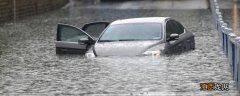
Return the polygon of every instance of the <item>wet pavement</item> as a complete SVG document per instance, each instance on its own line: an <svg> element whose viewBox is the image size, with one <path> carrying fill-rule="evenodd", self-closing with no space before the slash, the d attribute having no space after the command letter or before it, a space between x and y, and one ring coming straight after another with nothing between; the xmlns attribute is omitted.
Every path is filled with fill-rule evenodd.
<svg viewBox="0 0 240 96"><path fill-rule="evenodd" d="M110 6L111 4L95 5L98 6L105 6L109 5L110 7L105 8L88 5L83 5L80 3L75 3L76 6L54 11L48 13L19 20L14 24L10 22L0 26L0 71L1 75L0 82L0 96L42 96L53 95L57 96L76 95L84 95L89 96L94 95L104 95L108 94L112 96L119 95L155 95L178 96L195 95L200 96L204 95L213 96L221 95L226 96L238 96L238 92L236 89L235 83L232 78L230 67L222 51L219 46L217 32L214 28L210 11L203 8L191 10L187 9L172 9L170 10L158 8L146 8L144 4L137 8L122 9L115 6ZM138 17L146 17L149 16L167 16L172 17L179 21L190 31L194 33L196 41L196 50L172 56L148 57L106 57L88 58L78 55L65 55L57 56L55 53L55 45L56 27L57 23L66 23L81 27L85 23L99 21L112 21L118 19ZM230 83L230 91L200 91L199 84L204 82ZM158 1L147 2L152 4ZM121 4L127 4L127 2Z"/></svg>

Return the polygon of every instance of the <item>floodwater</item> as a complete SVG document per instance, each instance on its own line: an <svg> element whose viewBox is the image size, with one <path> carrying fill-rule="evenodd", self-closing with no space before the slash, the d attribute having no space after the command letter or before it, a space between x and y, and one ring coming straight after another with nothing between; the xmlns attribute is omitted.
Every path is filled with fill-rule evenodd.
<svg viewBox="0 0 240 96"><path fill-rule="evenodd" d="M0 96L45 96L49 95L60 96L72 95L89 96L107 95L114 96L136 96L158 95L171 96L193 96L191 95L202 96L204 95L213 96L221 95L226 96L238 96L238 92L236 89L235 82L233 81L230 67L219 45L217 32L214 27L211 14L209 10L205 8L196 9L192 10L188 9L172 9L170 10L158 8L151 8L139 7L140 8L119 9L114 6L106 8L105 5L111 5L111 3L99 5L96 9L93 5L87 5L76 2L74 6L23 19L14 24L10 22L0 26L0 81ZM63 55L59 56L55 54L55 45L56 27L57 23L65 23L74 25L80 27L85 23L97 21L112 21L118 19L138 17L146 17L149 16L167 16L172 17L179 21L190 31L194 33L196 41L196 48L195 50L172 56L148 57L106 57L88 58L78 55ZM230 87L229 91L200 91L200 83L208 83L206 82L226 83L230 83ZM147 2L154 3L158 1ZM128 4L123 2L122 4Z"/></svg>

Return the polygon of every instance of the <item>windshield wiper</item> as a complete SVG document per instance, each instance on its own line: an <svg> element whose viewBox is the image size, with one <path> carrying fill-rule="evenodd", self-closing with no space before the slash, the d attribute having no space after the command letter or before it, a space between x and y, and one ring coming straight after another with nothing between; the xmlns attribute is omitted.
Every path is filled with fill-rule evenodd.
<svg viewBox="0 0 240 96"><path fill-rule="evenodd" d="M140 39L119 39L121 40L117 40L120 41L135 41Z"/></svg>
<svg viewBox="0 0 240 96"><path fill-rule="evenodd" d="M140 41L149 40L151 39L122 39L120 40L118 41Z"/></svg>
<svg viewBox="0 0 240 96"><path fill-rule="evenodd" d="M99 42L114 42L119 40L99 40Z"/></svg>
<svg viewBox="0 0 240 96"><path fill-rule="evenodd" d="M123 41L138 41L151 40L155 40L153 39L121 39L119 40L99 40L99 42L110 42Z"/></svg>

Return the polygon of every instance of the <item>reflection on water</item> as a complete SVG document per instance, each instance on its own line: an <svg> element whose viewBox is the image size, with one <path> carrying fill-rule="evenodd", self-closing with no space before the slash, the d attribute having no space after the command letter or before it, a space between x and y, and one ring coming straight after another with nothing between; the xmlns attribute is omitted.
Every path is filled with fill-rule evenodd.
<svg viewBox="0 0 240 96"><path fill-rule="evenodd" d="M236 35L239 36L240 35L239 30L239 26L240 28L239 24L239 20L238 7L238 0L234 0L233 11L233 33L234 31Z"/></svg>
<svg viewBox="0 0 240 96"><path fill-rule="evenodd" d="M16 0L13 0L13 16L14 24L16 24Z"/></svg>

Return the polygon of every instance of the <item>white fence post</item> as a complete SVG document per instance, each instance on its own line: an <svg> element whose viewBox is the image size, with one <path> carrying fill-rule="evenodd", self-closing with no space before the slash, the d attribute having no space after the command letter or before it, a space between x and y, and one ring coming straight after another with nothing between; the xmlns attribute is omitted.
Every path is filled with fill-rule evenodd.
<svg viewBox="0 0 240 96"><path fill-rule="evenodd" d="M229 35L230 39L229 37L229 43L230 47L231 57L230 55L228 59L230 60L228 61L231 61L230 65L232 66L233 78L236 82L237 81L238 67L236 63L236 53L235 55L236 51L236 44L235 40L236 36L234 33L230 33Z"/></svg>
<svg viewBox="0 0 240 96"><path fill-rule="evenodd" d="M226 42L225 40L226 43L225 48L227 59L229 55L228 51L229 52L228 50L229 48L228 44L229 46L229 40L231 42L229 38L229 32L230 34L229 29L227 26L224 28L225 32L225 36L226 40L225 38Z"/></svg>
<svg viewBox="0 0 240 96"><path fill-rule="evenodd" d="M235 56L236 56L235 62L237 66L237 72L238 70L237 75L237 81L236 79L238 90L240 87L240 81L239 83L240 79L240 70L239 72L240 68L240 65L239 67L240 61L240 37L236 37L235 40L236 47L236 51L235 54L236 52Z"/></svg>
<svg viewBox="0 0 240 96"><path fill-rule="evenodd" d="M227 38L226 33L227 35L225 28L226 30L227 24L223 22L221 25L221 29L220 27L223 37L223 50L225 53L226 56L226 47L227 39L226 41Z"/></svg>
<svg viewBox="0 0 240 96"><path fill-rule="evenodd" d="M240 37L236 37L236 33L235 35L231 28L228 28L226 23L224 23L223 19L222 14L219 7L218 0L210 0L210 5L214 21L216 25L215 28L216 26L219 36L220 40L220 44L223 50L226 55L228 62L231 66L231 71L233 75L233 79L236 81L238 90L240 90L240 56Z"/></svg>

